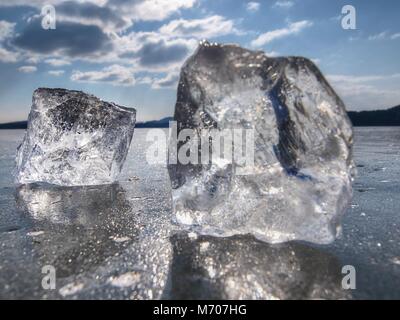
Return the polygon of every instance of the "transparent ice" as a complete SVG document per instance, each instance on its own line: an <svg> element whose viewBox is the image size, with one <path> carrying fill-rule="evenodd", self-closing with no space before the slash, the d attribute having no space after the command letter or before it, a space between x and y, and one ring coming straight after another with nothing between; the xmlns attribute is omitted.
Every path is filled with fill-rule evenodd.
<svg viewBox="0 0 400 320"><path fill-rule="evenodd" d="M28 121L28 128L22 143L18 149L16 159L17 166L16 181L21 184L40 182L66 186L85 185L100 185L114 182L121 170L130 146L135 124L136 114L135 109L130 109L102 101L94 96L78 91L72 91L64 89L55 89L39 88L33 92L33 102Z"/></svg>
<svg viewBox="0 0 400 320"><path fill-rule="evenodd" d="M168 168L171 180L175 221L201 233L216 236L230 236L236 234L252 234L261 240L274 243L297 239L319 243L331 243L340 233L340 218L350 201L352 193L351 183L353 168L352 150L353 132L343 103L314 64L310 60L300 57L268 57L262 52L250 51L234 45L222 45L203 42L182 67L174 118L178 123L178 131L189 128L200 129L255 129L255 162L248 175L237 175L237 165L219 161L208 164L170 164Z"/></svg>

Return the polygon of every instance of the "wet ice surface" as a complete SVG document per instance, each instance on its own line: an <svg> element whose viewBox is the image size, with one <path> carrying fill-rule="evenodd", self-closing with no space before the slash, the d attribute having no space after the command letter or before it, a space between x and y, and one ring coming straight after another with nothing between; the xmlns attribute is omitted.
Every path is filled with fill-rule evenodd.
<svg viewBox="0 0 400 320"><path fill-rule="evenodd" d="M400 298L400 251L398 244L400 239L399 192L400 128L355 128L355 159L358 166L358 177L354 183L354 196L351 208L345 214L343 222L343 237L331 245L320 246L297 242L275 245L266 244L248 236L218 238L177 231L170 223L171 215L170 184L166 167L147 165L144 152L146 129L136 130L120 183L110 186L72 187L27 186L16 189L11 175L16 147L22 138L24 132L0 130L0 298L47 298L66 299L119 298L123 299L192 298L242 298L259 299L314 298ZM341 267L349 264L354 265L357 272L357 289L350 292L341 289ZM44 265L52 265L56 268L57 290L43 290L41 284L43 275L40 271Z"/></svg>

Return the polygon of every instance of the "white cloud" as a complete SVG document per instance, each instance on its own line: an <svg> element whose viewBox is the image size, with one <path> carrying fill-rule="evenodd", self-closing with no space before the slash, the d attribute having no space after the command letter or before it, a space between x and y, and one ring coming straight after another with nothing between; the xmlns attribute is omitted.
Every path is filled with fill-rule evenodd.
<svg viewBox="0 0 400 320"><path fill-rule="evenodd" d="M134 21L161 21L175 14L179 13L183 10L192 8L198 0L134 0L130 1L112 0L80 0L74 1L54 0L50 3L55 6L57 10L57 21L65 21L78 23L88 25L96 25L107 31L121 31L131 26ZM49 4L49 0L1 0L0 6L28 6L40 9L45 5Z"/></svg>
<svg viewBox="0 0 400 320"><path fill-rule="evenodd" d="M260 3L256 2L248 2L246 6L246 10L249 12L257 12L260 8Z"/></svg>
<svg viewBox="0 0 400 320"><path fill-rule="evenodd" d="M40 59L40 57L36 55L33 55L29 57L24 57L24 62L28 64L35 64L39 63Z"/></svg>
<svg viewBox="0 0 400 320"><path fill-rule="evenodd" d="M274 51L265 51L265 55L269 57L276 57L280 55L278 52Z"/></svg>
<svg viewBox="0 0 400 320"><path fill-rule="evenodd" d="M197 39L189 38L171 38L170 35L154 32L134 32L116 39L115 47L118 48L118 56L134 67L135 71L156 72L170 72L179 68L184 60L194 51L198 43Z"/></svg>
<svg viewBox="0 0 400 320"><path fill-rule="evenodd" d="M382 80L395 79L399 78L400 80L400 73L394 73L396 74L386 75L373 75L361 76L341 75L328 75L327 78L333 81L337 82L358 83L363 83L377 81Z"/></svg>
<svg viewBox="0 0 400 320"><path fill-rule="evenodd" d="M73 81L79 82L98 83L109 83L114 85L125 86L133 86L136 82L132 71L127 68L123 66L117 65L112 65L107 67L106 67L99 71L91 71L83 72L75 70L72 72L71 79Z"/></svg>
<svg viewBox="0 0 400 320"><path fill-rule="evenodd" d="M0 21L0 41L2 41L12 35L14 31L15 23L11 23L7 21L1 20Z"/></svg>
<svg viewBox="0 0 400 320"><path fill-rule="evenodd" d="M293 6L294 6L294 2L293 1L289 1L282 0L275 2L276 3L272 6L274 7L285 8L289 8Z"/></svg>
<svg viewBox="0 0 400 320"><path fill-rule="evenodd" d="M37 71L37 67L35 66L22 66L18 68L18 72L19 71L23 73L32 73Z"/></svg>
<svg viewBox="0 0 400 320"><path fill-rule="evenodd" d="M104 63L106 67L81 70L77 66L69 78L75 82L106 83L121 86L129 86L140 83L146 83L155 88L173 88L178 80L178 72L182 64L193 52L202 38L212 38L229 34L242 34L235 26L235 21L219 15L213 15L198 19L184 19L177 16L184 10L193 8L199 0L135 0L131 1L119 0L67 1L55 0L51 3L57 7L57 32L65 37L58 37L56 41L46 41L41 34L44 30L37 28L40 18L38 14L25 21L30 28L22 28L20 33L13 40L18 59L0 45L0 60L9 62L24 61L25 66L19 68L21 72L34 72L38 69L34 65L40 61L52 67L48 74L58 77L65 72L63 66L72 65L77 61L95 63ZM162 21L167 18L171 19L153 31L127 31L127 27L136 21ZM12 1L4 0L0 5L25 5L39 9L49 2L46 0L22 0ZM82 43L81 38L89 39L88 46L94 50L86 51L86 42ZM94 35L85 37L84 31L89 31L89 26ZM33 36L45 41L32 41ZM7 24L7 30L12 31L13 26ZM75 30L69 30L72 24ZM3 33L9 35L10 31ZM33 58L28 63L28 58Z"/></svg>
<svg viewBox="0 0 400 320"><path fill-rule="evenodd" d="M41 18L36 14L27 23L30 27L24 29L12 40L19 55L18 59L5 49L0 49L0 60L10 62L23 60L26 65L30 64L34 65L40 61L55 68L48 73L54 75L59 75L58 69L64 66L73 64L77 61L108 64L103 69L83 70L75 69L71 75L72 81L89 82L99 82L125 86L146 82L146 77L139 78L134 76L139 72L147 75L148 84L156 88L165 88L177 81L176 73L180 68L183 62L192 54L201 38L212 38L229 34L241 34L235 27L235 22L220 15L213 15L198 19L191 19L175 18L153 31L132 31L126 32L126 26L136 21L160 21L178 14L183 10L192 8L199 0L141 0L127 1L117 0L69 1L55 0L51 3L56 6L57 12L58 33L64 36L54 41L43 39L42 35L37 37L44 41L32 41L32 37L44 31L36 27ZM40 9L42 5L47 4L46 0L17 0L17 2L4 0L1 5L26 5ZM86 52L86 43L79 42L84 38L83 30L89 32L90 25L93 36L87 36L89 48L93 48L90 52ZM20 72L35 72L29 68L22 68ZM73 31L69 30L70 25L75 26ZM35 59L29 62L26 60L31 57Z"/></svg>
<svg viewBox="0 0 400 320"><path fill-rule="evenodd" d="M391 39L394 40L400 38L400 33L396 33L392 35L391 34Z"/></svg>
<svg viewBox="0 0 400 320"><path fill-rule="evenodd" d="M56 5L57 22L67 22L78 23L84 25L95 25L107 32L116 32L121 31L131 26L133 22L131 17L122 15L116 10L114 10L108 6L104 6L86 1L66 1Z"/></svg>
<svg viewBox="0 0 400 320"><path fill-rule="evenodd" d="M400 33L397 33L391 34L387 31L383 31L383 32L377 34L371 35L368 38L368 40L374 41L375 40L383 40L387 39L394 40L400 38Z"/></svg>
<svg viewBox="0 0 400 320"><path fill-rule="evenodd" d="M337 22L335 21L341 21L343 19L343 15L339 14L339 15L334 16L329 19L329 20Z"/></svg>
<svg viewBox="0 0 400 320"><path fill-rule="evenodd" d="M65 71L63 70L51 70L47 72L50 73L48 74L55 76L59 76L63 74L64 74Z"/></svg>
<svg viewBox="0 0 400 320"><path fill-rule="evenodd" d="M178 12L183 9L188 9L193 7L197 0L148 0L144 1L137 5L135 11L137 19L146 20L163 20L170 16L174 13Z"/></svg>
<svg viewBox="0 0 400 320"><path fill-rule="evenodd" d="M4 41L8 38L12 36L14 32L15 24L4 20L0 20L0 42ZM20 55L16 52L12 52L7 49L2 47L1 43L0 44L0 62L7 63L13 63L17 61Z"/></svg>
<svg viewBox="0 0 400 320"><path fill-rule="evenodd" d="M315 58L311 59L313 63L316 63L314 64L319 65L321 61L319 58Z"/></svg>
<svg viewBox="0 0 400 320"><path fill-rule="evenodd" d="M54 66L61 66L70 65L71 63L72 62L63 59L51 58L50 59L46 59L45 61L46 63L51 65Z"/></svg>
<svg viewBox="0 0 400 320"><path fill-rule="evenodd" d="M153 21L161 21L169 17L174 13L178 13L182 10L192 8L198 0L153 0L131 1L110 0L108 3L109 6L114 9L120 14L125 16L130 17L134 20Z"/></svg>
<svg viewBox="0 0 400 320"><path fill-rule="evenodd" d="M388 34L388 32L386 31L373 35L369 36L368 39L369 40L381 40L386 38Z"/></svg>
<svg viewBox="0 0 400 320"><path fill-rule="evenodd" d="M156 89L169 88L176 88L179 78L179 72L173 71L175 72L168 73L165 77L156 79L153 79L151 82L152 87Z"/></svg>
<svg viewBox="0 0 400 320"><path fill-rule="evenodd" d="M139 83L146 83L155 88L170 88L175 87L178 79L178 72L182 64L193 52L198 45L198 40L202 38L210 38L231 33L238 33L234 26L234 22L218 15L214 15L206 18L193 20L179 19L173 20L161 26L158 30L151 32L131 32L123 35L113 34L113 51L99 60L95 59L92 61L114 63L113 67L105 68L101 70L85 71L74 70L71 77L72 81L89 82L101 82L116 85L131 85ZM44 62L57 66L62 64L56 59L48 59ZM134 77L139 72L148 76Z"/></svg>
<svg viewBox="0 0 400 320"><path fill-rule="evenodd" d="M366 75L362 76L340 75L327 75L327 78L340 96L341 96L349 109L352 110L380 109L394 106L400 104L400 88L398 85L400 77L399 72L394 74L384 75Z"/></svg>
<svg viewBox="0 0 400 320"><path fill-rule="evenodd" d="M42 7L45 5L49 4L49 0L3 0L0 2L0 6L27 6ZM107 1L108 0L79 0L76 2L87 2L96 4L100 5L104 5ZM65 0L51 0L51 4L55 6L63 2L65 2Z"/></svg>
<svg viewBox="0 0 400 320"><path fill-rule="evenodd" d="M197 19L189 20L182 19L174 20L162 26L159 30L160 33L174 37L187 36L198 38L211 38L234 33L238 33L234 26L234 22L221 16L217 15L214 15L209 17L201 19Z"/></svg>
<svg viewBox="0 0 400 320"><path fill-rule="evenodd" d="M9 63L13 63L17 61L19 56L18 55L17 53L9 51L10 50L5 49L0 47L0 62Z"/></svg>
<svg viewBox="0 0 400 320"><path fill-rule="evenodd" d="M314 24L310 21L306 20L301 20L303 21L293 22L295 23L290 23L288 27L267 32L262 34L250 43L254 47L260 47L273 41L277 39L278 39L292 35L298 34L299 33L306 28L310 27Z"/></svg>

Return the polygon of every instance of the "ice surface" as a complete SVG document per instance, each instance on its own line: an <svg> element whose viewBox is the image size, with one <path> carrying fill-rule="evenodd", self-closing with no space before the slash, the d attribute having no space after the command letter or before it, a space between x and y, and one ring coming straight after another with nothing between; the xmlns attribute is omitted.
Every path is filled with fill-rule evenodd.
<svg viewBox="0 0 400 320"><path fill-rule="evenodd" d="M255 240L250 236L239 236L224 238L201 236L191 231L187 236L171 236L171 220L170 182L164 165L149 165L146 159L146 151L154 142L147 140L149 129L137 129L118 184L83 187L67 187L24 185L15 190L10 172L15 158L15 150L24 135L22 130L0 130L0 299L160 299L269 298L336 299L349 292L354 299L400 299L400 269L398 265L400 236L399 228L400 177L400 128L381 127L372 129L357 127L355 131L354 155L359 172L353 185L354 193L352 203L343 219L343 237L331 244L322 246L312 244L292 242L273 245ZM340 290L343 276L341 270L344 265L353 265L357 271L357 290ZM41 287L43 265L52 264L57 269L57 290L47 290ZM138 271L141 279L136 285L122 288L112 285L128 278L136 281ZM72 293L83 284L82 290ZM139 178L129 182L134 175Z"/></svg>
<svg viewBox="0 0 400 320"><path fill-rule="evenodd" d="M182 67L174 118L178 123L178 133L184 129L196 129L200 137L202 129L254 129L254 165L246 169L247 174L239 173L240 164L217 160L207 164L168 164L173 190L173 203L176 223L191 227L202 233L217 236L228 236L236 234L252 234L262 240L275 243L296 239L320 243L331 243L340 232L340 218L350 201L352 192L351 183L353 168L352 152L353 136L352 128L343 103L314 64L307 59L300 57L285 57L271 58L260 52L250 51L234 45L211 44L204 42ZM193 138L177 146L193 143Z"/></svg>
<svg viewBox="0 0 400 320"><path fill-rule="evenodd" d="M16 160L17 164L17 182L22 184L36 182L44 182L59 185L69 186L80 185L95 185L106 184L114 182L121 170L131 143L136 117L135 109L126 108L99 100L94 96L78 91L71 91L64 89L54 89L40 88L34 91L32 106L28 121L28 128L22 144L18 148Z"/></svg>
<svg viewBox="0 0 400 320"><path fill-rule="evenodd" d="M176 234L171 239L174 254L172 259L170 275L171 289L170 298L175 299L225 299L229 300L256 299L276 300L297 299L351 299L351 292L342 289L341 282L343 276L339 260L330 254L306 244L295 242L280 244L269 244L257 240L250 236L237 236L225 238L202 236L192 239L185 234Z"/></svg>

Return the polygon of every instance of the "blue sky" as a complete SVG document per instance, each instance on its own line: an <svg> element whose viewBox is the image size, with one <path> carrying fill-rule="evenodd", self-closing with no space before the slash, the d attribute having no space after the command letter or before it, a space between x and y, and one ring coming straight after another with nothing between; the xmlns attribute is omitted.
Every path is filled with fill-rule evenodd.
<svg viewBox="0 0 400 320"><path fill-rule="evenodd" d="M176 88L180 66L195 49L199 40L206 39L215 42L236 43L251 49L263 50L272 56L283 55L300 55L312 59L320 68L345 102L349 110L362 110L386 108L400 104L400 1L396 0L272 0L268 1L208 0L95 0L87 1L35 0L0 0L0 123L26 119L30 109L32 92L38 87L62 87L89 92L105 100L137 109L139 121L163 118L172 115L176 97ZM47 4L53 4L56 10L56 30L46 30L41 27L41 8ZM356 30L346 30L341 27L342 7L349 4L356 8Z"/></svg>

